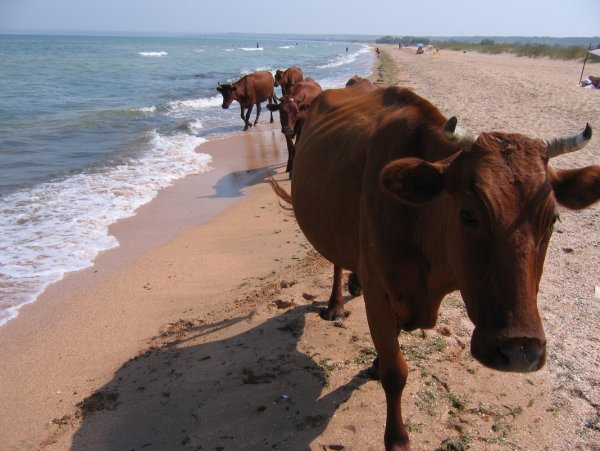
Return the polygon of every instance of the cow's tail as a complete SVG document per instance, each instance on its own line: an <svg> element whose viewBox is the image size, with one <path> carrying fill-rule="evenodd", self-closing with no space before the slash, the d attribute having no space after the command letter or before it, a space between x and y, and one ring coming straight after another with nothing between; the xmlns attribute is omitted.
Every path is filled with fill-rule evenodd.
<svg viewBox="0 0 600 451"><path fill-rule="evenodd" d="M279 204L282 209L293 213L293 209L292 198L290 194L271 176L268 177L268 182L271 187L275 193L278 197Z"/></svg>

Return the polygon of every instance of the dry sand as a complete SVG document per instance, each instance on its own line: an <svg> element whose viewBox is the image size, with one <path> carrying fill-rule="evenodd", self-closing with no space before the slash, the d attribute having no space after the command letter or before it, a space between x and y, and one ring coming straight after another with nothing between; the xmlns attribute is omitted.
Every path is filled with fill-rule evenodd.
<svg viewBox="0 0 600 451"><path fill-rule="evenodd" d="M281 165L285 160L285 143L275 125L263 125L256 130L200 147L215 156L214 172L189 178L164 192L134 218L117 224L113 229L123 246L100 255L93 268L67 276L0 330L0 388L0 449L84 450L199 449L381 450L386 405L380 384L365 375L374 355L361 298L347 298L351 316L342 323L324 322L318 313L329 297L332 267L313 252L291 217L281 210L264 177L275 168L283 187L290 187ZM411 371L403 398L404 413L414 449L537 450L600 449L600 334L597 329L600 299L594 298L594 287L600 284L599 206L580 212L563 211L549 248L538 300L548 339L549 359L545 369L528 375L499 373L482 367L470 357L468 350L471 329L458 292L444 300L437 328L399 336ZM413 88L470 131L501 130L547 138L580 130L587 120L600 131L600 91L578 88L580 63L454 52L416 55L414 50L380 46L383 51L377 76L383 85L398 83ZM600 163L600 140L596 135L584 150L553 160L552 165L563 168Z"/></svg>

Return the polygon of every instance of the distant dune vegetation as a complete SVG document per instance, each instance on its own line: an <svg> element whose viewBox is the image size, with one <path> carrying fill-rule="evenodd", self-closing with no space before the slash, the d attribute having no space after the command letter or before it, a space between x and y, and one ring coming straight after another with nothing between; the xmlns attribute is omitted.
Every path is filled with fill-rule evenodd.
<svg viewBox="0 0 600 451"><path fill-rule="evenodd" d="M379 44L392 44L415 45L419 44L432 45L441 49L448 49L462 51L472 51L491 54L510 53L531 58L544 57L555 59L584 59L589 47L596 48L600 43L600 37L582 38L523 37L502 37L498 38L482 37L443 37L385 36L375 41ZM588 60L590 62L600 62L600 57L590 54Z"/></svg>

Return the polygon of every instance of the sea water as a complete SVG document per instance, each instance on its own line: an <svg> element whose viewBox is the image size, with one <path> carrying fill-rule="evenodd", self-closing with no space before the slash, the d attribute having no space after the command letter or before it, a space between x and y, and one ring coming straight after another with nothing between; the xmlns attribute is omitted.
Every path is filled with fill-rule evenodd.
<svg viewBox="0 0 600 451"><path fill-rule="evenodd" d="M202 143L242 129L237 103L229 110L221 110L222 97L216 90L217 82L232 82L244 75L259 70L273 71L296 65L326 88L342 87L352 75L370 76L375 55L366 44L292 39L280 36L260 40L243 36L173 37L37 36L0 35L0 325L17 316L20 307L35 300L49 284L60 280L65 273L89 267L99 252L119 246L116 238L108 233L109 224L133 215L137 208L153 199L161 189L190 174L200 174L210 170L211 156L202 152Z"/></svg>

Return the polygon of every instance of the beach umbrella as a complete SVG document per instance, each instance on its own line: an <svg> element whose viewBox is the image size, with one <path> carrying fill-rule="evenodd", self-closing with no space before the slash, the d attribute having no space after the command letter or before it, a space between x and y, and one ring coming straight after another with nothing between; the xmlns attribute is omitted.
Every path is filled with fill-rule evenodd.
<svg viewBox="0 0 600 451"><path fill-rule="evenodd" d="M593 50L591 50L591 43L588 47L588 51L586 54L583 64L582 71L580 77L579 83L581 86L581 81L583 76L585 65L587 61L589 54L594 54L592 55L600 56L600 48L597 48Z"/></svg>

